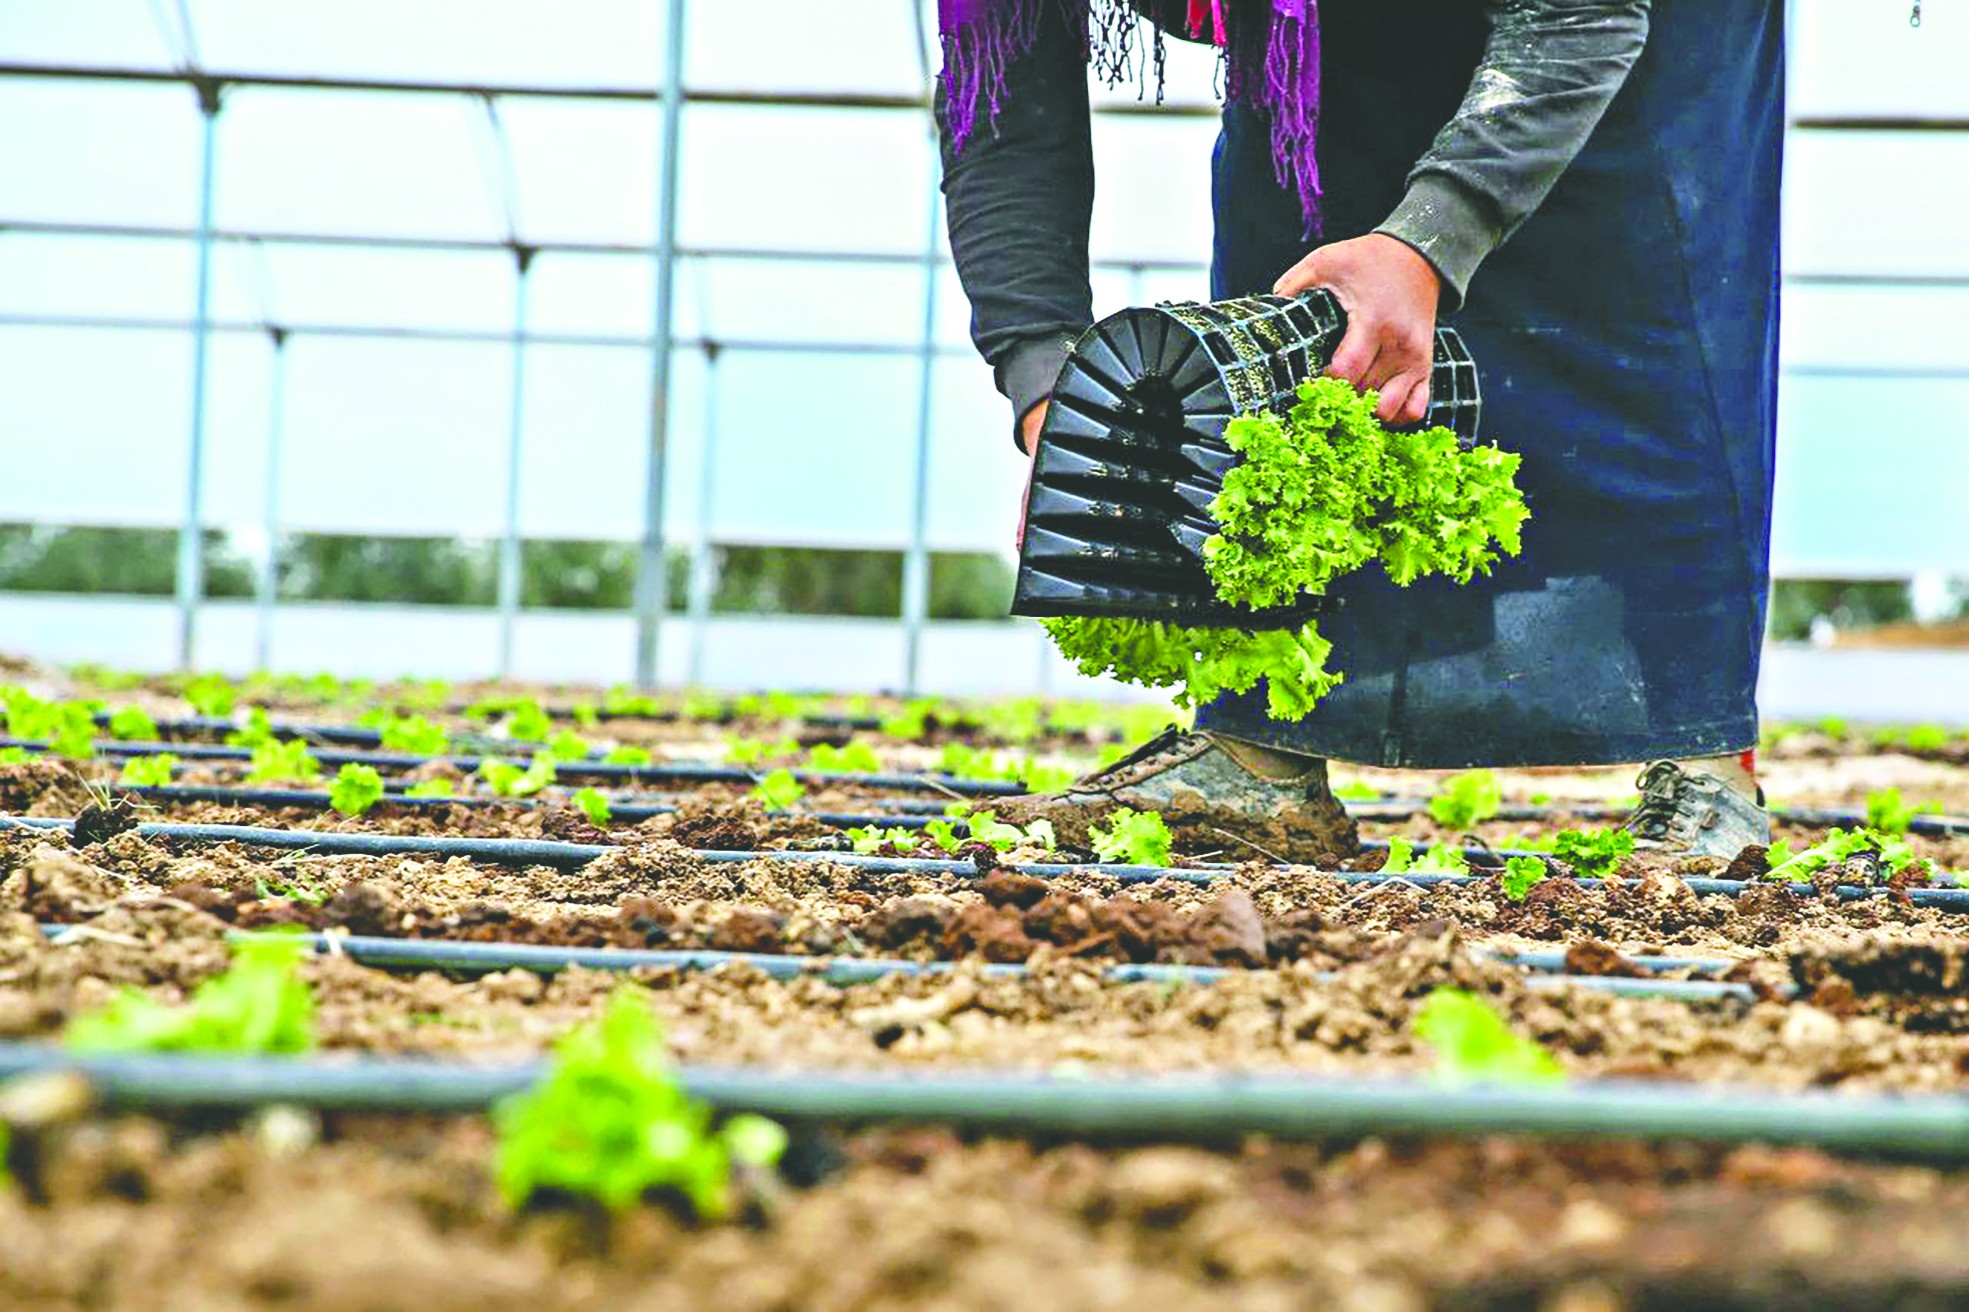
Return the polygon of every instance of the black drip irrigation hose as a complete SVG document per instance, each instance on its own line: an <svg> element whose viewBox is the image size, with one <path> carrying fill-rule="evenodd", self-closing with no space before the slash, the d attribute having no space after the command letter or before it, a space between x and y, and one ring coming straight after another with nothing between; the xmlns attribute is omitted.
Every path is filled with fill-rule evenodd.
<svg viewBox="0 0 1969 1312"><path fill-rule="evenodd" d="M752 1112L792 1124L944 1123L979 1132L1124 1140L1177 1140L1217 1143L1255 1133L1293 1140L1391 1135L1444 1136L1482 1135L1774 1143L1947 1162L1969 1157L1969 1098L1951 1095L1795 1093L1748 1087L1701 1088L1585 1081L1553 1086L1450 1086L1436 1081L1236 1075L1075 1078L995 1072L893 1075L684 1067L677 1074L685 1089L723 1113ZM361 1058L228 1058L184 1055L83 1056L40 1044L0 1043L0 1078L75 1071L112 1107L145 1111L243 1111L275 1103L346 1112L470 1114L534 1084L546 1070L540 1061L490 1067L425 1060Z"/></svg>
<svg viewBox="0 0 1969 1312"><path fill-rule="evenodd" d="M556 763L557 776L563 778L639 782L664 780L694 783L756 784L763 773L732 766L690 762L658 762L648 765L629 765L589 760ZM856 786L897 791L938 792L954 798L1015 796L1024 793L1021 785L1003 781L984 781L942 776L793 770L794 779L812 786ZM434 763L446 764L466 774L476 771L483 761L508 759L495 754L432 757L400 753L324 750L313 754L321 765L360 764L399 772ZM250 749L211 744L119 741L95 744L98 754L121 759L170 752L185 760L249 761ZM0 737L0 747L19 747L38 751L47 749L45 741Z"/></svg>
<svg viewBox="0 0 1969 1312"><path fill-rule="evenodd" d="M463 838L289 830L242 826L149 823L134 827L140 837L168 843L236 843L323 855L462 857L491 864L578 869L604 854L632 850L616 844L603 845L506 838ZM763 860L832 864L882 874L976 877L980 872L974 861L897 858L828 851L693 851L694 858L714 864L742 864ZM1236 866L1160 867L1128 864L1006 863L996 868L1043 878L1090 874L1110 877L1124 884L1151 883L1166 879L1206 885L1230 878ZM1349 883L1375 885L1405 884L1419 888L1476 886L1485 882L1485 876L1405 872L1396 874L1318 870L1320 874ZM1969 912L1969 888L1915 888L1904 891L1913 904L1951 913ZM1699 895L1735 896L1761 882L1678 876L1681 883ZM0 815L0 826L68 833L73 820ZM1840 885L1835 892L1840 901L1858 901L1891 894L1887 888ZM1817 896L1815 886L1787 881L1763 885L1787 889L1797 896ZM1580 878L1579 886L1594 889L1609 881ZM1475 850L1474 856L1496 856L1502 853Z"/></svg>
<svg viewBox="0 0 1969 1312"><path fill-rule="evenodd" d="M1509 823L1546 823L1559 816L1598 821L1625 821L1631 814L1631 808L1584 803L1576 806L1561 804L1504 806L1487 820ZM1798 807L1775 807L1770 812L1773 821L1811 827L1868 827L1871 818L1862 811ZM1367 801L1342 802L1350 814L1357 819L1386 822L1402 821L1428 812L1427 799L1390 797ZM1969 835L1969 817L1925 815L1914 816L1909 823L1909 832L1934 837Z"/></svg>
<svg viewBox="0 0 1969 1312"><path fill-rule="evenodd" d="M320 812L331 810L329 793L312 790L183 785L121 786L116 792L162 802L202 802L232 806L305 809ZM529 810L569 805L565 801L545 802L539 798L503 798L478 796L414 797L386 791L375 803L375 809L433 810L452 805L480 810L503 806ZM900 815L770 810L764 814L772 819L810 819L839 828L870 826L922 829L935 817L926 815ZM676 814L677 805L620 803L610 800L611 823L633 824L661 815ZM966 827L958 821L957 830L964 833Z"/></svg>
<svg viewBox="0 0 1969 1312"><path fill-rule="evenodd" d="M275 936L302 941L320 955L342 955L363 966L388 971L441 971L472 976L517 969L549 976L571 968L618 972L651 969L693 973L743 965L779 981L813 979L843 987L898 977L935 977L953 974L962 963L991 978L1024 979L1032 972L1022 964L812 956L703 950L595 948L368 936L318 932L288 935L275 931L233 931L227 936L234 941ZM1660 998L1689 1002L1756 1001L1756 991L1747 985L1714 981L1566 974L1563 953L1479 953L1488 960L1526 970L1530 987L1551 992L1573 987L1620 996ZM1151 983L1169 987L1211 984L1232 976L1254 974L1248 969L1154 963L1100 963L1102 980L1111 984ZM59 942L77 926L43 923L42 934ZM1719 959L1690 963L1720 974L1737 963ZM1651 970L1652 957L1627 958L1635 966ZM1335 978L1330 971L1316 976L1323 981Z"/></svg>

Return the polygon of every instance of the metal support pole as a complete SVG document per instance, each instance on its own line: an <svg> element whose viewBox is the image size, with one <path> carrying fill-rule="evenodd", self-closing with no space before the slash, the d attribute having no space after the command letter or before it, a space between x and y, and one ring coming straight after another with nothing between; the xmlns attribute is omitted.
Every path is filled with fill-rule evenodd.
<svg viewBox="0 0 1969 1312"><path fill-rule="evenodd" d="M939 270L939 239L942 216L940 187L931 185L923 263L925 281L922 334L919 356L919 388L914 457L912 465L913 488L910 534L903 561L902 614L905 632L904 693L913 696L919 692L922 632L929 613L930 565L927 536L931 464Z"/></svg>
<svg viewBox="0 0 1969 1312"><path fill-rule="evenodd" d="M279 549L281 534L280 493L282 477L288 331L272 325L268 329L272 347L269 388L269 416L263 505L265 544L256 582L256 669L271 670L272 630L277 600Z"/></svg>
<svg viewBox="0 0 1969 1312"><path fill-rule="evenodd" d="M685 0L668 0L664 76L661 92L661 118L654 327L653 331L651 417L642 538L635 592L636 630L635 677L640 688L654 688L658 675L658 630L668 600L664 534L664 508L668 418L671 400L671 366L682 116L684 101L683 75Z"/></svg>
<svg viewBox="0 0 1969 1312"><path fill-rule="evenodd" d="M535 249L516 243L513 248L516 262L515 300L504 529L498 558L496 603L499 618L498 675L503 679L512 676L516 624L521 602L523 570L521 511L526 345L530 300L530 271Z"/></svg>
<svg viewBox="0 0 1969 1312"><path fill-rule="evenodd" d="M177 548L175 593L179 611L178 666L185 670L194 663L197 614L204 585L203 554L203 480L207 362L211 326L210 295L216 164L216 123L221 106L222 86L217 80L202 78L195 82L202 116L200 206L196 240L197 245L190 425L185 512Z"/></svg>
<svg viewBox="0 0 1969 1312"><path fill-rule="evenodd" d="M693 547L689 580L688 609L691 637L687 679L689 686L700 686L703 682L705 649L717 572L712 539L719 431L719 361L722 347L708 339L704 344L705 362L704 422L697 510L697 531Z"/></svg>

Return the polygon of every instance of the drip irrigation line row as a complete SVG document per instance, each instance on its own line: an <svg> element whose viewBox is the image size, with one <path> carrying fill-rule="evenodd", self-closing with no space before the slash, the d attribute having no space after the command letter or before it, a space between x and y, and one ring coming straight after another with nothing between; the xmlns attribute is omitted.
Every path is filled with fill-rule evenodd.
<svg viewBox="0 0 1969 1312"><path fill-rule="evenodd" d="M290 830L243 826L146 823L133 829L140 837L168 843L235 843L322 855L459 857L492 864L577 870L602 855L633 850L622 846L507 838L463 838ZM885 857L844 852L799 850L743 851L692 850L694 859L714 864L744 864L761 860L832 864L877 874L976 877L981 871L972 861ZM1237 868L1229 865L1174 867L1095 863L1005 863L996 868L1043 878L1083 875L1106 876L1124 884L1154 883L1165 879L1207 885L1230 878ZM1477 886L1487 881L1485 876L1406 872L1393 874L1320 870L1320 874L1348 883L1378 885L1402 883L1420 888ZM1778 887L1801 897L1818 895L1813 885L1682 877L1680 882L1698 895L1736 896L1751 886ZM1969 912L1969 888L1915 888L1904 891L1913 904L1951 913ZM68 833L73 820L0 815L0 828L25 828ZM1859 901L1890 894L1887 888L1840 885L1835 892L1840 901ZM1581 888L1596 889L1608 880L1579 879Z"/></svg>
<svg viewBox="0 0 1969 1312"><path fill-rule="evenodd" d="M1112 1139L1189 1140L1214 1143L1256 1133L1294 1140L1382 1135L1489 1135L1772 1143L1950 1161L1969 1157L1969 1098L1953 1095L1853 1095L1726 1086L1698 1088L1586 1081L1545 1087L1453 1086L1417 1079L1326 1079L1273 1075L1161 1075L1133 1078L1074 1078L994 1072L892 1075L683 1067L678 1073L684 1088L722 1113L752 1112L792 1124L944 1123L979 1132ZM363 1058L226 1058L183 1055L83 1056L44 1045L0 1043L0 1077L72 1071L84 1077L108 1106L141 1111L244 1111L276 1102L351 1113L477 1113L541 1079L542 1062L489 1066L422 1060Z"/></svg>
<svg viewBox="0 0 1969 1312"><path fill-rule="evenodd" d="M781 982L809 978L842 987L872 983L894 977L936 977L954 974L962 964L990 978L1025 979L1032 971L1024 964L813 956L700 949L626 949L386 937L317 932L290 935L261 931L232 931L227 937L235 941L267 937L270 933L307 943L318 955L342 955L362 966L389 971L440 971L473 976L518 969L548 977L573 967L618 973L644 969L695 973L743 965ZM1479 954L1526 971L1530 987L1553 992L1573 987L1620 996L1660 998L1690 1002L1756 1001L1756 992L1747 985L1714 981L1567 974L1563 954ZM1250 969L1153 963L1101 963L1099 969L1105 983L1116 984L1150 983L1169 987L1203 985L1254 972ZM43 923L43 934L58 941L75 926ZM1720 960L1699 963L1713 971L1727 970L1736 963ZM1628 958L1636 967L1650 968L1650 957ZM1321 972L1316 978L1331 981L1333 972Z"/></svg>
<svg viewBox="0 0 1969 1312"><path fill-rule="evenodd" d="M641 781L667 780L706 783L756 784L762 773L738 767L688 762L658 762L648 765L632 765L586 760L557 763L557 775L563 778ZM901 791L936 792L955 797L1000 797L1021 795L1021 785L1000 781L968 780L942 776L793 770L793 777L811 786L855 786ZM509 759L496 754L441 756L328 749L313 753L321 765L361 764L399 772L435 763L446 764L466 774L475 772L483 761ZM119 741L96 744L96 752L108 757L129 758L170 752L185 760L249 761L251 749L211 744ZM39 740L0 738L0 746L42 751L49 745Z"/></svg>
<svg viewBox="0 0 1969 1312"><path fill-rule="evenodd" d="M202 802L220 805L302 809L325 812L331 809L330 794L314 790L185 785L119 786L118 793L161 802ZM386 792L374 803L377 809L435 810L450 806L484 810L502 807L535 810L547 805L539 798L505 798L470 795L443 797L412 797L399 792ZM776 819L810 819L839 828L874 826L922 829L933 816L768 810L764 815ZM611 823L634 824L658 816L678 813L674 802L659 804L620 803L610 798ZM557 800L553 806L568 805Z"/></svg>
<svg viewBox="0 0 1969 1312"><path fill-rule="evenodd" d="M105 755L146 755L169 750L186 759L250 759L250 750L168 738L174 734L224 734L239 727L229 720L204 717L156 723L167 741L155 744L113 742L96 745ZM558 762L558 772L572 776L625 777L632 783L644 778L670 778L701 782L755 782L760 772L708 763L680 763L626 766L599 761ZM861 783L874 788L939 790L983 796L1020 795L1022 786L1010 782L962 780L950 776L792 771L801 782L826 784ZM475 769L482 758L526 757L546 744L480 738L472 741L482 748L479 756L427 757L396 753L317 753L324 764L340 764L346 761L408 768L445 760L463 769ZM1508 823L1543 823L1560 816L1597 821L1626 820L1630 809L1593 803L1506 805L1488 819ZM312 744L334 743L360 749L380 748L380 731L353 726L282 723L271 726L277 737L302 739ZM1396 823L1428 812L1429 800L1394 796L1341 803L1354 819ZM1778 806L1770 811L1775 821L1813 827L1864 827L1871 819L1863 810ZM1938 837L1969 835L1969 817L1919 814L1909 820L1909 833ZM46 747L46 743L0 738L0 746ZM98 713L97 723L107 723L107 713Z"/></svg>
<svg viewBox="0 0 1969 1312"><path fill-rule="evenodd" d="M1566 805L1506 805L1488 819L1510 823L1545 823L1561 816L1594 821L1624 821L1631 815L1631 808L1594 804ZM1814 827L1866 827L1871 819L1864 811L1805 807L1775 807L1769 812L1774 821ZM1342 802L1351 816L1363 820L1395 822L1428 813L1428 799L1389 797L1372 801ZM1969 817L1921 815L1911 818L1908 832L1937 837L1969 835Z"/></svg>

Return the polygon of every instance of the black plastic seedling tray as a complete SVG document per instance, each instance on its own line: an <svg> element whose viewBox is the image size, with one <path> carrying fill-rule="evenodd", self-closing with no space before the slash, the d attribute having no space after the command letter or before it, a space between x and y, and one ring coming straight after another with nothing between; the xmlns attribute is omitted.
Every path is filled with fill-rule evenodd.
<svg viewBox="0 0 1969 1312"><path fill-rule="evenodd" d="M1012 611L1029 616L1121 616L1200 625L1283 628L1319 611L1320 598L1258 613L1219 602L1202 563L1202 544L1217 531L1207 509L1238 456L1223 440L1224 428L1236 414L1290 408L1299 382L1324 370L1345 333L1346 315L1330 292L1316 291L1297 298L1259 296L1212 303L1172 303L1123 311L1090 328L1077 342L1055 387L1037 453ZM1469 445L1477 438L1482 403L1475 364L1454 328L1437 329L1428 426L1447 426Z"/></svg>

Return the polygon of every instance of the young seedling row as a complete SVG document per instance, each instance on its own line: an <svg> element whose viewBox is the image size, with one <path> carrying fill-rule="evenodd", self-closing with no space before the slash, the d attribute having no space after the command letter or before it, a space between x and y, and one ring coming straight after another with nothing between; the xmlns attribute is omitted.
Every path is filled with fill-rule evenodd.
<svg viewBox="0 0 1969 1312"><path fill-rule="evenodd" d="M0 1290L14 1304L107 1245L169 1235L149 1278L179 1302L262 1278L219 1249L228 1217L259 1238L252 1271L283 1271L297 1306L341 1307L364 1241L401 1254L397 1285L488 1306L628 1306L641 1290L720 1290L740 1307L801 1304L788 1279L840 1306L908 1305L936 1287L967 1303L968 1258L1092 1271L1106 1252L1115 1286L1160 1305L1352 1300L1391 1289L1410 1306L1557 1294L1643 1260L1642 1226L1675 1226L1687 1261L1646 1288L1725 1303L1782 1273L1803 1290L1899 1290L1924 1216L1969 1199L1969 972L1966 773L1954 738L1901 730L1890 743L1821 725L1780 737L1765 778L1780 804L1780 843L1705 863L1639 850L1620 827L1628 777L1462 773L1406 799L1369 773L1346 781L1362 849L1303 865L1274 860L1259 833L1211 832L1181 811L1053 815L1018 798L1111 760L1167 717L1019 703L982 708L792 697L685 701L409 686L136 681L88 670L5 693L9 742L0 771L0 1121L8 1140L0 1228L17 1239ZM1832 1190L1857 1244L1801 1245ZM1969 1276L1930 1248L1924 1278L1943 1289ZM339 1269L310 1237L337 1217ZM1893 786L1849 787L1876 760ZM1751 1242L1767 1214L1790 1241Z"/></svg>

